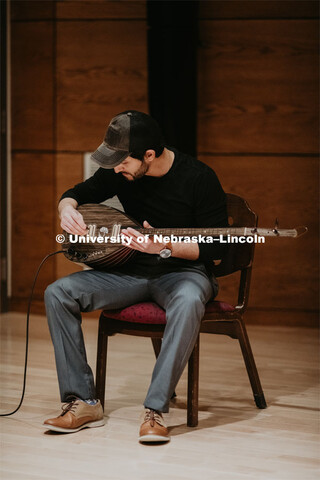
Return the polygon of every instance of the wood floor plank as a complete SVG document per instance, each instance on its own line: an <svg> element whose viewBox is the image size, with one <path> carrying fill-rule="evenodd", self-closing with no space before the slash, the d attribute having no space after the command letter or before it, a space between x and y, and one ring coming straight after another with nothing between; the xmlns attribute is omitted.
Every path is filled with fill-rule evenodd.
<svg viewBox="0 0 320 480"><path fill-rule="evenodd" d="M310 329L256 326L249 326L248 330L268 405L266 410L256 410L238 343L226 337L206 334L201 335L199 425L195 428L186 427L186 371L177 386L178 397L171 405L170 413L165 416L172 438L170 444L151 447L140 445L137 440L140 413L154 362L150 339L117 336L110 339L105 416L106 424L103 428L87 429L71 435L48 433L41 426L43 420L59 412L59 397L53 351L47 328L45 317L32 315L30 326L30 352L26 396L22 407L14 416L1 419L1 480L53 480L68 478L72 480L127 480L146 479L193 480L200 477L204 480L315 480L319 474L319 446L318 331ZM24 314L9 313L1 316L1 412L8 411L18 404L22 381L24 350ZM95 369L97 319L88 318L83 322L89 363Z"/></svg>

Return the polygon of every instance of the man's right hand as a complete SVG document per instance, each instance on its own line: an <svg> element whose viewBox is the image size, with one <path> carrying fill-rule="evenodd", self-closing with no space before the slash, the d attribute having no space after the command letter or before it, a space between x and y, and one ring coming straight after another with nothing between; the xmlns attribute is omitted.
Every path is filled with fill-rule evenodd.
<svg viewBox="0 0 320 480"><path fill-rule="evenodd" d="M87 228L84 222L83 217L76 209L77 203L75 200L65 198L60 202L59 207L59 213L61 221L60 224L63 229L68 233L72 234L85 235L87 232Z"/></svg>

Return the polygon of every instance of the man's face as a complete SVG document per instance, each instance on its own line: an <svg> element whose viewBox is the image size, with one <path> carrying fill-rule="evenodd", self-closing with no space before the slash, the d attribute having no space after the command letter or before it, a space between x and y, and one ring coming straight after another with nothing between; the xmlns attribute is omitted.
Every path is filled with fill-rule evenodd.
<svg viewBox="0 0 320 480"><path fill-rule="evenodd" d="M129 181L134 181L144 176L148 172L149 168L149 164L145 160L141 161L132 157L128 156L124 161L114 168L115 173L120 173Z"/></svg>

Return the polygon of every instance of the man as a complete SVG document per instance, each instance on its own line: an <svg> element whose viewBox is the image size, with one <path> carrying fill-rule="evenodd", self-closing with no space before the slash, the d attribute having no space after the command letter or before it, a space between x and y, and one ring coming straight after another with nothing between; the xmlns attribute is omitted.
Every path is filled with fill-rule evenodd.
<svg viewBox="0 0 320 480"><path fill-rule="evenodd" d="M48 287L45 293L45 300L50 331L54 345L61 399L66 404L61 415L43 422L48 429L70 433L85 427L95 427L103 425L103 412L100 402L96 400L92 372L87 362L81 327L81 312L99 309L115 309L151 299L165 309L167 321L160 354L157 358L148 392L144 402L145 409L139 437L140 442L169 441L169 435L161 414L169 411L169 402L194 346L207 302L217 294L218 286L212 273L213 259L221 258L223 252L221 244L191 243L186 242L163 244L153 241L151 237L142 243L138 242L139 233L130 227L121 232L130 240L130 248L138 251L128 263L108 271L89 270L76 273L57 281ZM208 166L172 148L164 145L158 123L147 114L135 111L126 111L113 118L108 127L104 141L91 157L102 167L90 179L77 185L63 194L58 207L61 220L61 227L69 233L83 235L87 233L83 217L76 209L78 205L86 203L98 203L117 195L126 212L146 227L208 227L227 226L226 199L221 186L215 174Z"/></svg>

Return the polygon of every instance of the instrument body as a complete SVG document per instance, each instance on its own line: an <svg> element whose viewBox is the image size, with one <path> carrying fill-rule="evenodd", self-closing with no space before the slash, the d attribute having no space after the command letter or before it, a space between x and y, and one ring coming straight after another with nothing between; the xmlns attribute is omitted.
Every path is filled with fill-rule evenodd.
<svg viewBox="0 0 320 480"><path fill-rule="evenodd" d="M168 237L168 242L172 235L182 238L189 237L195 241L199 238L211 238L211 242L218 241L225 243L233 243L223 239L233 237L258 239L266 236L277 237L298 237L307 231L307 227L299 227L295 229L279 229L277 223L274 229L246 227L209 228L154 228L146 229L125 213L114 208L99 204L85 204L78 207L78 211L82 214L84 221L88 228L88 234L84 236L74 235L64 232L65 239L63 246L65 257L72 261L85 264L96 269L103 269L125 264L137 251L123 245L121 230L130 227L137 230L143 235L154 236L154 239Z"/></svg>
<svg viewBox="0 0 320 480"><path fill-rule="evenodd" d="M65 240L63 244L64 254L69 260L85 264L93 268L106 268L122 264L129 260L136 252L136 251L122 245L120 235L120 228L124 228L131 227L140 229L141 225L126 214L116 209L100 204L85 204L78 207L78 211L82 214L85 223L88 227L88 231L89 241L83 241L79 236L77 242L73 242L74 236L64 232ZM115 241L93 242L94 237L105 239L108 236L114 237Z"/></svg>

